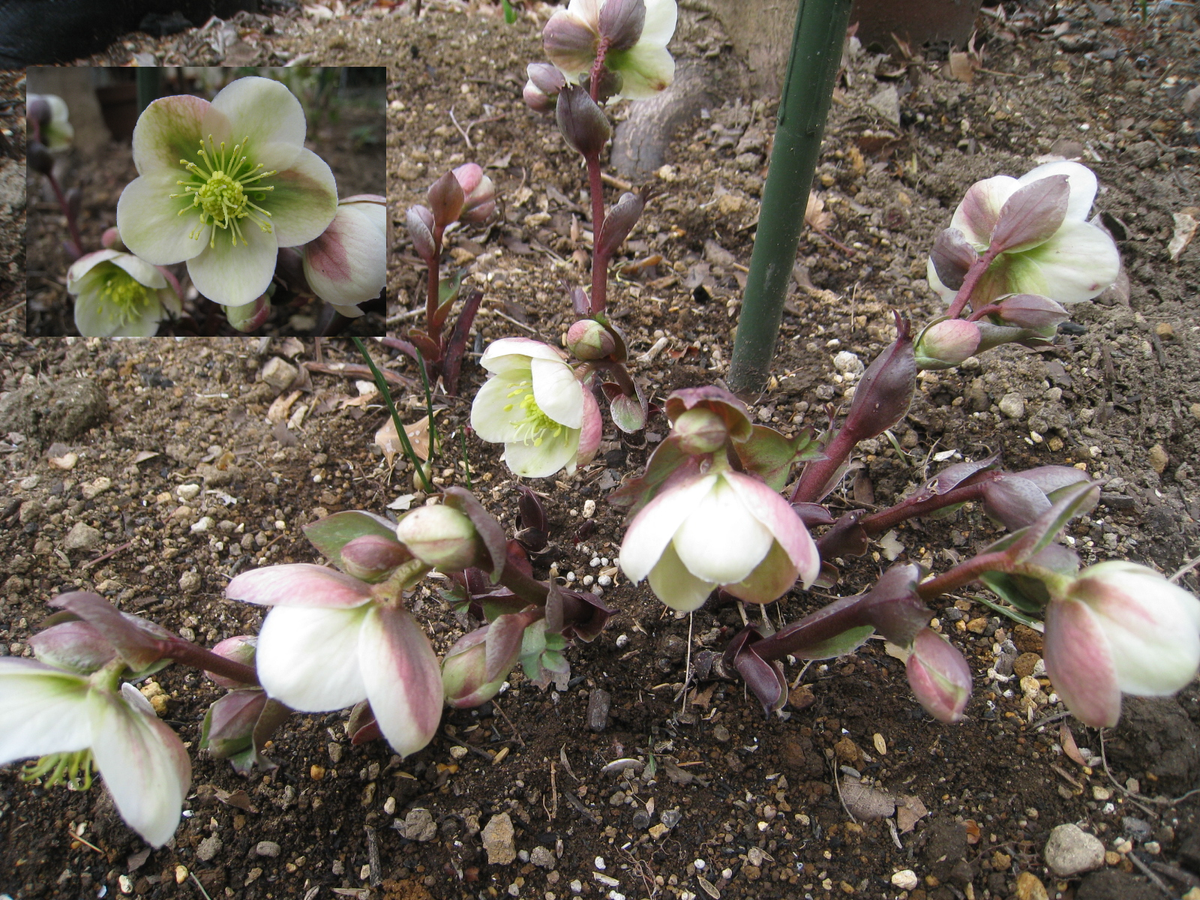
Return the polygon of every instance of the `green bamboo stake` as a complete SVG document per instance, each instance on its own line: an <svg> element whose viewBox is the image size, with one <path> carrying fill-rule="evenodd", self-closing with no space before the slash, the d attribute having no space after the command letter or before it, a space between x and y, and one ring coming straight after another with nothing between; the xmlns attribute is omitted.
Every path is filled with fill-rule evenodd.
<svg viewBox="0 0 1200 900"><path fill-rule="evenodd" d="M786 78L780 103L775 139L763 198L742 311L739 318L728 383L734 391L755 393L764 389L772 359L814 173L840 61L852 0L800 0Z"/></svg>

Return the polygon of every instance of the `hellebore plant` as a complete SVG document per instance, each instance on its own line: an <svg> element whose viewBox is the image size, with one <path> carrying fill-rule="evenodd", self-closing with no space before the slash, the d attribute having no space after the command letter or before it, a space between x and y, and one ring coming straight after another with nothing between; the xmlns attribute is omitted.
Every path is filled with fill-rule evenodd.
<svg viewBox="0 0 1200 900"><path fill-rule="evenodd" d="M190 96L173 96L151 102L139 119L133 135L133 153L139 176L124 189L117 207L117 225L130 251L155 266L184 262L198 291L210 300L232 308L246 306L265 294L274 274L280 248L299 246L319 238L336 216L338 203L334 177L327 164L303 145L307 123L299 101L284 85L266 78L253 76L238 79L219 92L212 102Z"/></svg>

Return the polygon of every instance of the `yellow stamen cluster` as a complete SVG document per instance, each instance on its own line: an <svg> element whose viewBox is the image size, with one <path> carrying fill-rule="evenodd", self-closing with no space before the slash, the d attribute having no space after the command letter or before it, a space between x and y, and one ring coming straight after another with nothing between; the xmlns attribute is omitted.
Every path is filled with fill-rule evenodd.
<svg viewBox="0 0 1200 900"><path fill-rule="evenodd" d="M73 752L52 754L43 757L22 767L20 778L27 783L48 775L43 784L48 787L63 784L70 790L86 791L90 788L92 781L93 758L90 748Z"/></svg>
<svg viewBox="0 0 1200 900"><path fill-rule="evenodd" d="M123 327L141 318L150 300L150 290L140 283L125 271L114 265L111 273L105 276L101 293L105 302L105 310L109 317Z"/></svg>
<svg viewBox="0 0 1200 900"><path fill-rule="evenodd" d="M215 247L217 229L229 229L232 244L248 244L242 233L241 220L248 218L266 233L272 233L271 213L254 202L264 200L273 187L257 183L262 179L277 174L276 170L261 173L262 164L252 165L245 154L249 141L248 137L228 151L224 142L217 146L210 134L207 150L202 139L198 154L204 166L184 159L179 162L190 174L189 180L176 182L184 188L182 193L170 194L171 198L192 197L192 206L179 211L180 216L192 209L199 208L200 223L189 236L196 240L207 225L213 225L209 247Z"/></svg>
<svg viewBox="0 0 1200 900"><path fill-rule="evenodd" d="M548 438L552 440L560 439L566 435L567 427L549 417L537 404L532 389L532 381L524 380L516 383L506 396L510 398L521 397L519 401L507 404L503 408L505 412L511 412L517 405L523 410L523 420L517 425L516 440L532 443L535 447L539 447Z"/></svg>

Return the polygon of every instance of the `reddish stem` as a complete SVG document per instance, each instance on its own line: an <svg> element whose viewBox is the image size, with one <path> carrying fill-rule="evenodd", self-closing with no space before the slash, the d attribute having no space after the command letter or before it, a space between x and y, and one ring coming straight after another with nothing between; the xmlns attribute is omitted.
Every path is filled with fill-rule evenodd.
<svg viewBox="0 0 1200 900"><path fill-rule="evenodd" d="M592 278L592 290L589 309L593 315L605 312L608 263L608 256L599 250L601 232L604 226L605 214L601 168L599 154L585 156L588 172L592 211L593 245Z"/></svg>
<svg viewBox="0 0 1200 900"><path fill-rule="evenodd" d="M973 263L967 273L961 286L946 313L947 317L951 319L959 317L969 301L978 282L999 254L990 249Z"/></svg>

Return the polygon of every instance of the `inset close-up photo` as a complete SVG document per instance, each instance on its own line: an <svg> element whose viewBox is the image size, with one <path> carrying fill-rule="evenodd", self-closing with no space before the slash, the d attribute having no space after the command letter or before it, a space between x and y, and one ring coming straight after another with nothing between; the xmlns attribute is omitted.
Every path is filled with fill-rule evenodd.
<svg viewBox="0 0 1200 900"><path fill-rule="evenodd" d="M30 68L27 73L27 331L30 336L82 335L87 337L246 334L283 335L384 334L387 236L384 151L384 68L296 67Z"/></svg>

